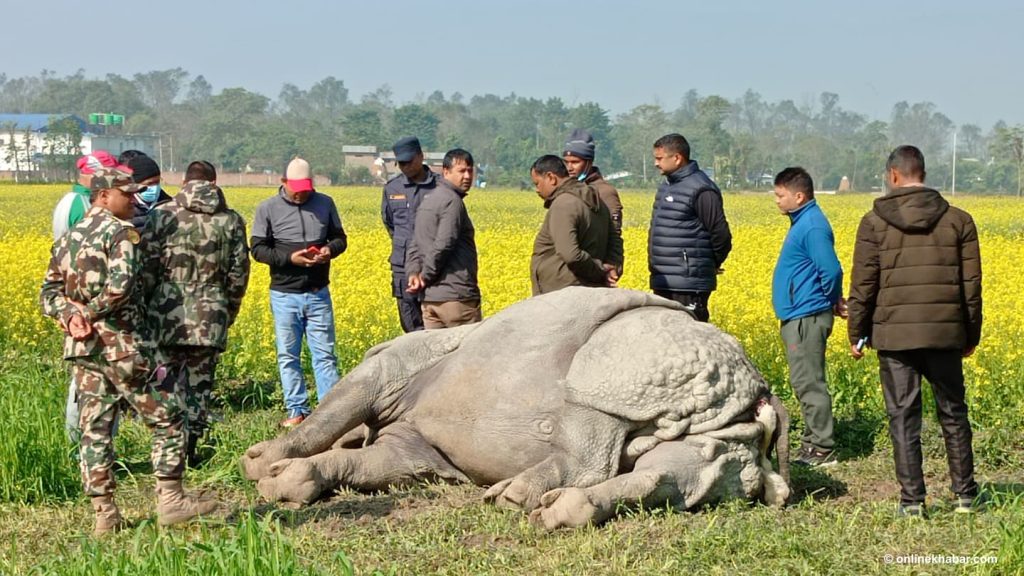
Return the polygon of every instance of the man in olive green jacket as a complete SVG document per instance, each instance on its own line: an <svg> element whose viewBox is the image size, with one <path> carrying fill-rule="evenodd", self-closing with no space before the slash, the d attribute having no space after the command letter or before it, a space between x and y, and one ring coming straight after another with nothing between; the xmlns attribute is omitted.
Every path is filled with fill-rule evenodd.
<svg viewBox="0 0 1024 576"><path fill-rule="evenodd" d="M534 296L570 286L615 286L622 272L623 256L623 244L608 209L591 186L571 178L563 161L555 155L546 155L538 159L531 168L531 178L548 211L535 241L531 264L531 283Z"/></svg>

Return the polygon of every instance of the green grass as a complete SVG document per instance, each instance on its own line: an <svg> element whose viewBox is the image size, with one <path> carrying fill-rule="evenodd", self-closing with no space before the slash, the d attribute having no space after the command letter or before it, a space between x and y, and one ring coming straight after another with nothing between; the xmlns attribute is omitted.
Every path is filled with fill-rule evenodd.
<svg viewBox="0 0 1024 576"><path fill-rule="evenodd" d="M118 501L133 527L125 532L98 540L91 538L92 516L86 497L81 496L60 418L65 375L57 366L33 358L6 363L0 393L5 411L30 384L41 413L0 436L3 451L24 444L17 469L4 457L4 474L18 470L22 479L50 470L60 481L22 483L35 488L0 505L0 574L523 574L883 574L895 568L884 563L885 555L931 554L998 557L996 565L895 567L901 572L1014 574L1024 572L1024 488L1019 473L1023 453L1004 446L996 458L978 458L978 478L993 501L989 510L971 517L956 516L947 501L948 479L939 428L929 414L923 433L932 518L920 523L894 517L898 496L886 429L875 412L842 416L836 424L843 462L828 471L793 469L794 503L785 511L737 502L689 514L656 508L629 512L602 526L548 534L531 527L523 515L484 504L478 487L433 485L369 495L344 491L329 500L296 511L260 503L252 485L240 477L236 461L247 446L275 434L277 407L224 406L225 420L215 428L216 454L206 465L189 472L188 485L213 491L225 506L220 517L180 528L159 530L154 521L154 497L148 459L148 434L136 420L124 421L117 445L120 460ZM975 444L990 447L989 431L979 432Z"/></svg>

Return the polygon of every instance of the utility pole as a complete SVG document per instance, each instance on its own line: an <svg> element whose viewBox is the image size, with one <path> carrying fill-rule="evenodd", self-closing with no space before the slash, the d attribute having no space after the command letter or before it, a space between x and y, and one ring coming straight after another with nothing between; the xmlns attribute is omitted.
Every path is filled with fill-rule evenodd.
<svg viewBox="0 0 1024 576"><path fill-rule="evenodd" d="M956 185L956 167L957 145L957 133L955 130L953 135L952 174L952 178L951 195L955 197Z"/></svg>

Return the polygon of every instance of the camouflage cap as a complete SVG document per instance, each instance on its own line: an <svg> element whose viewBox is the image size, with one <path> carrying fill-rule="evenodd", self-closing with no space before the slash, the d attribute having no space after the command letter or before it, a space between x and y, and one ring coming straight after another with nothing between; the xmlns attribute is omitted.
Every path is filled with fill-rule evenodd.
<svg viewBox="0 0 1024 576"><path fill-rule="evenodd" d="M113 167L104 167L96 169L92 175L90 185L90 190L97 191L107 189L116 189L126 192L133 193L143 189L146 187L135 183L132 178L132 174L131 170L124 166L117 166Z"/></svg>

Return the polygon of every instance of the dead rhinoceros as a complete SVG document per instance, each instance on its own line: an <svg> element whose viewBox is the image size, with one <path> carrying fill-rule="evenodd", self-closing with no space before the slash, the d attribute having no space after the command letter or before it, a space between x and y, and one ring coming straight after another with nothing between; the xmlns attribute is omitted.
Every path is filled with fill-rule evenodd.
<svg viewBox="0 0 1024 576"><path fill-rule="evenodd" d="M768 388L735 339L711 325L696 322L675 303L646 293L619 289L569 288L518 303L475 325L405 335L368 350L363 362L338 382L310 417L284 436L251 446L241 461L245 473L266 499L305 504L340 486L372 491L423 480L461 481L490 487L485 498L530 512L532 521L548 528L581 525L609 518L622 503L670 504L684 509L730 497L761 498L771 504L782 504L790 492L784 478L772 471L767 452L783 408L771 398ZM364 423L371 431L362 448L340 448L342 436Z"/></svg>

